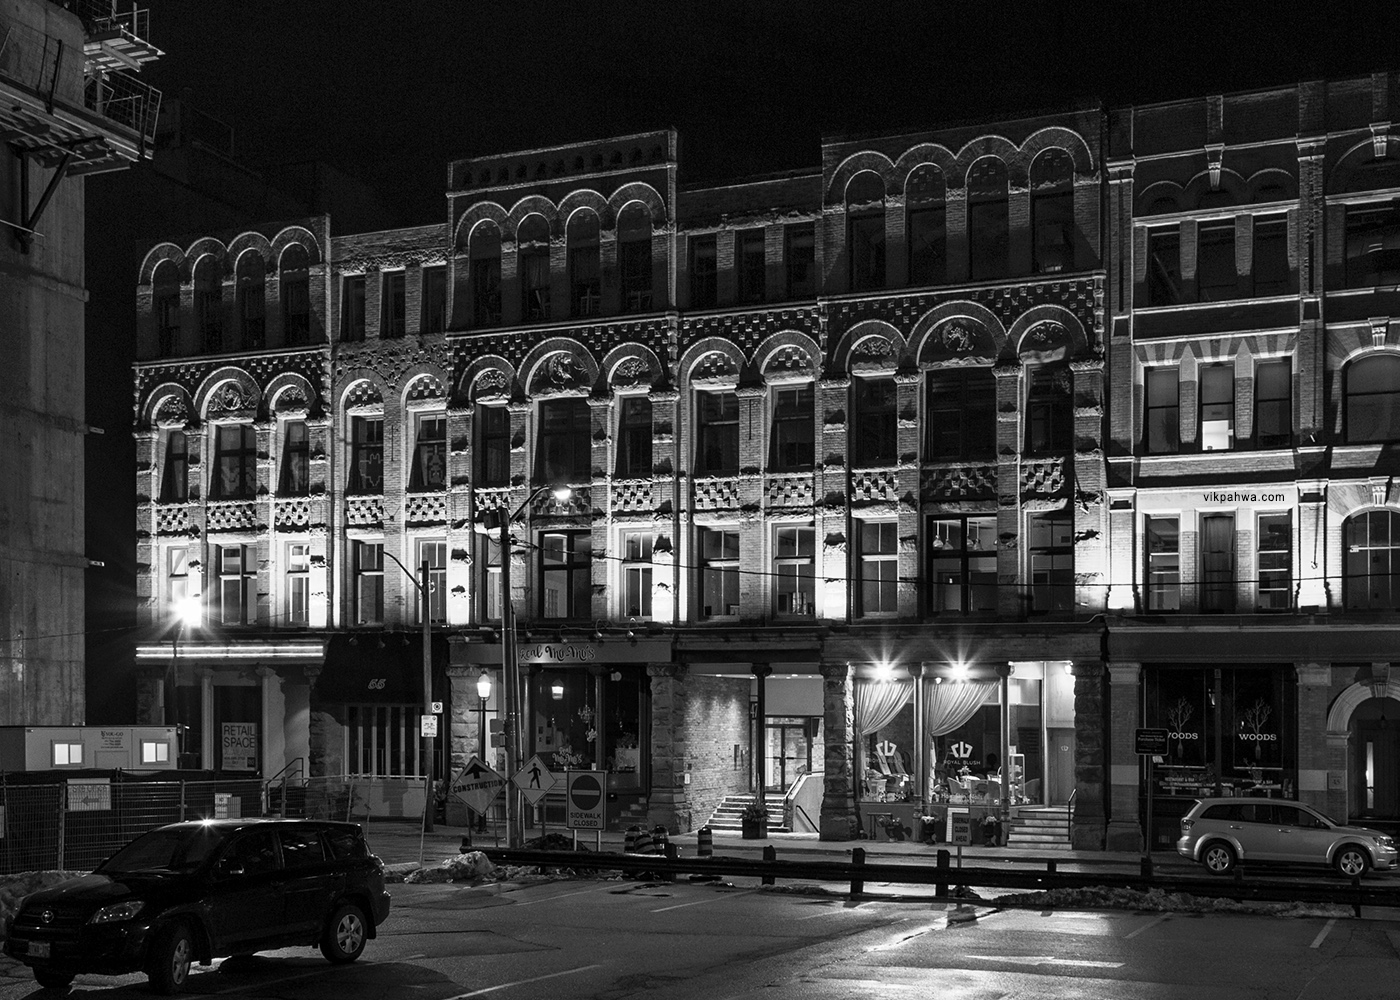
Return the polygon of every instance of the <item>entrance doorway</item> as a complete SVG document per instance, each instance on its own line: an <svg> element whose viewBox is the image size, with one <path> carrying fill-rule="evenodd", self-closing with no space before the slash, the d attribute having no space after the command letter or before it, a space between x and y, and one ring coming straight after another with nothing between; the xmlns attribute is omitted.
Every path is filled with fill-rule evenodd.
<svg viewBox="0 0 1400 1000"><path fill-rule="evenodd" d="M764 791L785 792L800 775L812 770L814 720L800 717L769 717L766 721L767 746L765 750L764 773Z"/></svg>
<svg viewBox="0 0 1400 1000"><path fill-rule="evenodd" d="M1350 809L1351 816L1358 819L1400 821L1400 711L1386 699L1373 699L1359 705L1352 717L1353 728Z"/></svg>

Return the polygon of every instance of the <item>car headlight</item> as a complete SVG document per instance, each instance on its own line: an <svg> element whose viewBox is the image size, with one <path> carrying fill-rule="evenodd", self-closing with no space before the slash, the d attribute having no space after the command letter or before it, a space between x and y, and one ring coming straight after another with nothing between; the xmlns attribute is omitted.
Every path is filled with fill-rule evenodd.
<svg viewBox="0 0 1400 1000"><path fill-rule="evenodd" d="M1380 847L1388 849L1395 849L1395 840L1389 836L1381 836L1376 838L1376 842Z"/></svg>
<svg viewBox="0 0 1400 1000"><path fill-rule="evenodd" d="M100 909L90 918L89 923L96 924L106 924L131 920L143 910L145 903L139 900L132 900L106 906Z"/></svg>

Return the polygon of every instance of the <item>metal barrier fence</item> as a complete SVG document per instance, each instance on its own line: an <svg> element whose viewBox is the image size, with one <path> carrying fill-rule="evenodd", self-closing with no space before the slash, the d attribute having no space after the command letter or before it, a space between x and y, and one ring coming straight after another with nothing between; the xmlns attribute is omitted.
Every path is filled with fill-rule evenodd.
<svg viewBox="0 0 1400 1000"><path fill-rule="evenodd" d="M363 824L422 822L423 782L418 778L331 776L267 783L258 778L199 780L129 780L84 776L47 784L11 781L0 773L0 873L40 870L90 870L132 838L154 827L189 819L274 815L354 821Z"/></svg>

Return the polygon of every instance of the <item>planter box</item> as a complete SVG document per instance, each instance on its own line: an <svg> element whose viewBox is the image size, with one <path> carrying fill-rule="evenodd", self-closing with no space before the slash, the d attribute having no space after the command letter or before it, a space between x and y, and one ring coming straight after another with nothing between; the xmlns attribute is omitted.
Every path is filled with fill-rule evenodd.
<svg viewBox="0 0 1400 1000"><path fill-rule="evenodd" d="M767 839L767 820L753 821L741 820L742 839Z"/></svg>

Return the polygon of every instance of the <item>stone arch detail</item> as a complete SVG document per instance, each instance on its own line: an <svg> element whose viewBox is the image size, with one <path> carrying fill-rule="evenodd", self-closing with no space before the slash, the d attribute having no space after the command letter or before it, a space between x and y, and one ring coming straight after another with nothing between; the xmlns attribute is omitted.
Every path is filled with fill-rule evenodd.
<svg viewBox="0 0 1400 1000"><path fill-rule="evenodd" d="M724 355L732 365L736 373L743 371L746 363L743 353L738 346L728 339L720 337L707 337L698 341L685 351L676 367L683 377L689 381L696 366L708 355L717 353Z"/></svg>
<svg viewBox="0 0 1400 1000"><path fill-rule="evenodd" d="M166 242L157 245L148 252L141 263L138 275L138 286L150 286L153 281L154 272L159 265L168 261L174 263L180 271L182 283L189 281L189 271L186 265L186 254L175 244Z"/></svg>
<svg viewBox="0 0 1400 1000"><path fill-rule="evenodd" d="M485 399L497 400L510 397L515 379L515 371L506 359L498 355L485 355L477 358L464 370L458 380L453 400L472 403Z"/></svg>
<svg viewBox="0 0 1400 1000"><path fill-rule="evenodd" d="M245 232L234 238L228 246L227 255L231 272L236 270L237 260L246 252L250 250L258 252L263 259L265 269L265 273L272 273L274 262L271 242L259 232Z"/></svg>
<svg viewBox="0 0 1400 1000"><path fill-rule="evenodd" d="M569 221L576 212L582 209L592 210L599 220L600 231L614 227L613 213L607 199L594 189L581 189L569 193L559 202L556 212L561 233L566 233Z"/></svg>
<svg viewBox="0 0 1400 1000"><path fill-rule="evenodd" d="M254 378L243 368L231 365L218 368L205 377L195 394L195 412L201 420L207 414L213 394L227 384L236 384L245 398L245 405L237 408L253 417L259 412L262 395Z"/></svg>
<svg viewBox="0 0 1400 1000"><path fill-rule="evenodd" d="M193 280L193 272L201 260L208 255L216 259L220 275L227 278L232 272L228 247L221 241L212 237L206 237L196 240L185 252L185 259L189 272L189 280Z"/></svg>
<svg viewBox="0 0 1400 1000"><path fill-rule="evenodd" d="M141 411L138 430L148 428L159 424L161 408L170 400L175 400L184 411L184 424L194 419L196 412L188 390L182 385L176 382L164 382L153 388L148 395Z"/></svg>
<svg viewBox="0 0 1400 1000"><path fill-rule="evenodd" d="M994 157L1001 160L1006 168L1009 188L1026 187L1028 183L1028 164L1023 163L1020 149L1006 137L997 135L987 135L970 141L957 152L954 172L948 176L948 188L965 188L967 175L976 162L986 157Z"/></svg>
<svg viewBox="0 0 1400 1000"><path fill-rule="evenodd" d="M360 366L347 370L338 381L335 394L339 402L336 410L342 412L352 405L348 398L359 383L369 383L379 395L381 404L392 397L392 390L384 378L373 369L367 366Z"/></svg>
<svg viewBox="0 0 1400 1000"><path fill-rule="evenodd" d="M966 318L982 325L992 337L996 350L994 357L999 356L1005 352L1008 341L1007 331L994 313L983 305L969 300L959 300L945 303L932 309L917 320L907 341L915 358L922 358L925 353L928 339L934 330L947 319Z"/></svg>
<svg viewBox="0 0 1400 1000"><path fill-rule="evenodd" d="M1289 171L1273 167L1261 169L1250 175L1245 181L1248 192L1250 202L1253 203L1258 191L1272 182L1280 183L1288 200L1296 200L1298 196L1298 184L1296 176Z"/></svg>
<svg viewBox="0 0 1400 1000"><path fill-rule="evenodd" d="M1349 182L1353 174L1359 169L1381 159L1400 156L1400 136L1389 135L1385 137L1385 157L1375 157L1375 138L1362 139L1344 151L1337 159L1327 176L1324 189L1326 194L1330 194L1347 191Z"/></svg>
<svg viewBox="0 0 1400 1000"><path fill-rule="evenodd" d="M547 339L534 347L521 362L519 370L521 382L527 393L532 392L532 386L552 357L566 354L580 367L575 388L586 391L590 389L598 380L598 365L591 353L582 343L568 337L557 337Z"/></svg>
<svg viewBox="0 0 1400 1000"><path fill-rule="evenodd" d="M1058 148L1070 156L1076 176L1091 175L1095 169L1092 152L1081 135L1073 130L1060 126L1050 126L1036 131L1021 144L1019 152L1024 172L1028 173L1030 165L1039 154L1053 148Z"/></svg>
<svg viewBox="0 0 1400 1000"><path fill-rule="evenodd" d="M654 351L642 344L630 343L617 346L606 354L600 366L600 387L609 390L614 387L631 387L645 384L649 387L664 383L666 374L666 368Z"/></svg>
<svg viewBox="0 0 1400 1000"><path fill-rule="evenodd" d="M909 342L897 328L884 320L866 320L856 324L843 333L831 352L828 371L832 374L848 371L857 358L861 345L881 339L890 344L889 359L891 365L896 365L908 356ZM882 352L863 359L868 360L883 356Z"/></svg>
<svg viewBox="0 0 1400 1000"><path fill-rule="evenodd" d="M816 341L808 335L799 331L785 330L765 338L762 344L755 352L753 360L753 368L768 377L768 368L782 355L789 355L798 350L807 357L807 368L814 379L818 377L822 369L823 355ZM781 371L777 375L781 377Z"/></svg>
<svg viewBox="0 0 1400 1000"><path fill-rule="evenodd" d="M454 228L453 235L453 244L455 251L460 253L467 251L472 232L478 224L484 221L494 222L504 238L508 232L514 232L509 223L506 211L498 203L487 201L475 203L465 210Z"/></svg>
<svg viewBox="0 0 1400 1000"><path fill-rule="evenodd" d="M932 166L938 169L943 175L945 186L949 186L949 178L956 169L956 158L954 153L942 145L931 143L924 143L912 147L900 156L893 164L891 177L887 186L890 193L904 193L910 176L918 168L924 166Z"/></svg>
<svg viewBox="0 0 1400 1000"><path fill-rule="evenodd" d="M1360 705L1372 698L1373 694L1369 684L1358 682L1351 685L1338 695L1329 710L1327 721L1327 735L1345 737L1349 735L1352 716ZM1400 680L1389 678L1384 695L1385 698L1400 701Z"/></svg>
<svg viewBox="0 0 1400 1000"><path fill-rule="evenodd" d="M545 219L552 237L559 235L559 216L557 207L550 199L542 195L536 194L523 197L512 206L506 216L506 226L502 233L503 238L516 242L519 225L529 216L535 214L541 215Z"/></svg>
<svg viewBox="0 0 1400 1000"><path fill-rule="evenodd" d="M451 380L449 375L441 366L431 362L421 362L405 369L398 380L400 404L406 403L417 382L426 378L435 379L442 389L441 399L445 404L451 395Z"/></svg>
<svg viewBox="0 0 1400 1000"><path fill-rule="evenodd" d="M1223 207L1243 207L1249 204L1250 200L1249 186L1245 178L1236 171L1223 167L1220 171L1218 189L1228 194L1232 200L1232 205ZM1211 187L1210 172L1206 170L1196 174L1187 182L1183 190L1183 204L1188 210L1198 208L1203 197L1214 192Z"/></svg>
<svg viewBox="0 0 1400 1000"><path fill-rule="evenodd" d="M322 263L320 247L315 235L309 230L300 226L288 226L276 234L270 244L270 251L277 270L280 271L280 262L285 251L293 244L300 244L307 250L308 265L312 266ZM269 274L274 269L269 266Z"/></svg>
<svg viewBox="0 0 1400 1000"><path fill-rule="evenodd" d="M1047 304L1031 308L1017 318L1007 332L1006 346L1018 356L1032 348L1026 342L1026 336L1034 329L1044 324L1055 323L1063 326L1068 335L1068 357L1076 357L1088 352L1092 346L1080 321L1073 313L1059 305Z"/></svg>
<svg viewBox="0 0 1400 1000"><path fill-rule="evenodd" d="M299 392L305 400L305 408L308 413L315 414L322 410L322 402L319 392L306 377L298 373L287 372L275 376L267 385L263 393L269 417L276 412L279 405L279 397L288 392Z"/></svg>
<svg viewBox="0 0 1400 1000"><path fill-rule="evenodd" d="M621 186L607 199L612 218L608 228L614 228L617 218L628 204L634 202L641 202L649 212L654 232L667 224L666 205L660 194L649 184L642 182L632 182Z"/></svg>
<svg viewBox="0 0 1400 1000"><path fill-rule="evenodd" d="M845 205L847 186L856 174L869 170L877 174L884 183L886 198L896 190L902 190L902 177L896 184L896 174L895 165L886 154L873 151L862 151L850 155L838 165L832 173L826 196L826 203L834 205Z"/></svg>

